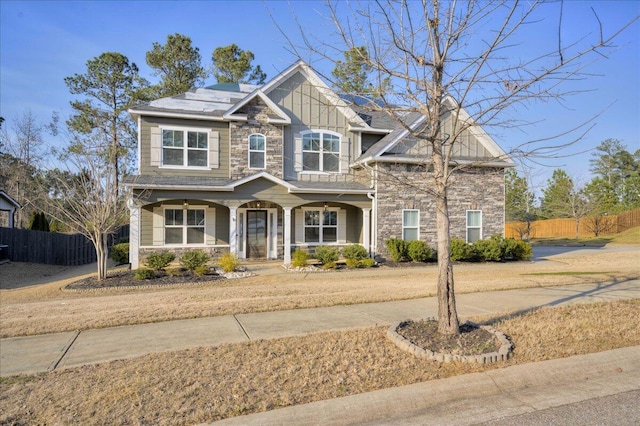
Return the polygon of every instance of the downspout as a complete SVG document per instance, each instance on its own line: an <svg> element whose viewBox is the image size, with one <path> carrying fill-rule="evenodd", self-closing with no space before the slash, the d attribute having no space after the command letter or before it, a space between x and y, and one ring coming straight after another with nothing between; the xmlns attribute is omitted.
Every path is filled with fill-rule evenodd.
<svg viewBox="0 0 640 426"><path fill-rule="evenodd" d="M374 190L373 192L368 192L367 196L372 202L372 209L371 232L371 247L367 248L375 258L375 256L377 249L377 196L376 198L377 190L377 181L375 177L375 169L368 163L372 160L367 160L362 163L365 168L369 170L371 175L371 179L370 188Z"/></svg>

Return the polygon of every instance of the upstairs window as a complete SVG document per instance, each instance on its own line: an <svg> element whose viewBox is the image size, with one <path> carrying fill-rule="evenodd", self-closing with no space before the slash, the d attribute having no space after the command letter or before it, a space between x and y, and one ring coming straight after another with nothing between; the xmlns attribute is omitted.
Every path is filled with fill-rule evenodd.
<svg viewBox="0 0 640 426"><path fill-rule="evenodd" d="M249 168L256 169L264 169L266 166L266 139L264 135L260 134L251 134L249 137Z"/></svg>
<svg viewBox="0 0 640 426"><path fill-rule="evenodd" d="M339 164L341 137L337 134L328 132L307 132L302 135L302 161L303 165L302 170L307 171L339 172Z"/></svg>
<svg viewBox="0 0 640 426"><path fill-rule="evenodd" d="M184 130L162 129L162 165L167 166L198 167L208 167L208 132L204 132L188 130Z"/></svg>

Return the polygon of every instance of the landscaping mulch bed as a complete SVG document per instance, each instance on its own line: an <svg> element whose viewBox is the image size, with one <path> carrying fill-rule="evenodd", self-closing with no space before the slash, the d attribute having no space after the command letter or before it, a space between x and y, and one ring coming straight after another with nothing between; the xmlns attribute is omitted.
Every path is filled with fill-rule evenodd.
<svg viewBox="0 0 640 426"><path fill-rule="evenodd" d="M134 272L128 270L109 273L105 280L100 280L96 277L90 277L68 284L64 289L73 290L85 290L109 288L118 288L141 287L179 285L199 284L226 279L223 275L211 274L202 276L198 276L188 273L176 276L171 276L159 273L155 278L151 279L138 280L134 278Z"/></svg>
<svg viewBox="0 0 640 426"><path fill-rule="evenodd" d="M501 344L492 333L468 323L460 325L460 335L443 335L438 332L438 325L437 321L429 320L422 320L420 321L409 321L401 323L396 332L406 339L418 346L430 351L455 355L469 356L490 353L498 351Z"/></svg>

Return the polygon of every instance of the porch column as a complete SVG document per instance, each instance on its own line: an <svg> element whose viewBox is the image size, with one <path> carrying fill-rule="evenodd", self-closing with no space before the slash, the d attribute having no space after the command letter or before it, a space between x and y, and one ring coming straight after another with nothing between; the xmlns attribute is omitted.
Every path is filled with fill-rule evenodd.
<svg viewBox="0 0 640 426"><path fill-rule="evenodd" d="M284 264L288 266L291 262L291 207L283 207L284 213L284 237L283 235L284 241Z"/></svg>
<svg viewBox="0 0 640 426"><path fill-rule="evenodd" d="M134 270L139 268L139 249L140 243L139 239L140 221L140 206L136 205L132 200L129 200L128 205L130 212L130 224L129 247L129 261L131 265L131 269Z"/></svg>
<svg viewBox="0 0 640 426"><path fill-rule="evenodd" d="M231 254L237 254L237 207L230 207L229 235L229 249Z"/></svg>
<svg viewBox="0 0 640 426"><path fill-rule="evenodd" d="M362 208L363 220L362 230L363 236L363 244L369 254L371 254L371 233L370 218L370 214L371 208Z"/></svg>

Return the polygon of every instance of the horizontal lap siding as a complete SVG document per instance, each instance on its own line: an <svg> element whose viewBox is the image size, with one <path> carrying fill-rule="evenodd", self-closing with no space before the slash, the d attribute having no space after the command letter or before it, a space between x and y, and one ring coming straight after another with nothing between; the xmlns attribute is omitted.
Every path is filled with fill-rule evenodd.
<svg viewBox="0 0 640 426"><path fill-rule="evenodd" d="M166 118L150 117L143 117L141 120L140 137L140 171L142 175L154 174L160 176L181 176L214 177L229 178L229 123L213 122L198 120L170 119ZM220 167L215 169L207 170L171 169L166 169L150 166L151 162L151 127L167 126L188 127L200 128L209 130L214 129L220 133L220 153L219 155Z"/></svg>

